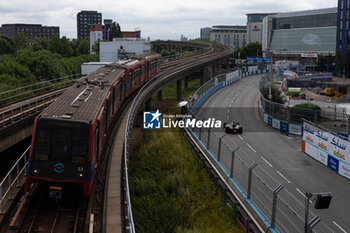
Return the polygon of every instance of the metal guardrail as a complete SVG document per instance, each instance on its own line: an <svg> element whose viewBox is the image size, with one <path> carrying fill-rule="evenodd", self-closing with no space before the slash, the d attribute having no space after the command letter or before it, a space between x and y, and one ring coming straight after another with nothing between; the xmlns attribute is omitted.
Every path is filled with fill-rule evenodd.
<svg viewBox="0 0 350 233"><path fill-rule="evenodd" d="M13 166L3 179L0 184L0 214L4 214L4 203L8 195L8 200L12 200L13 198L13 191L14 185L18 185L17 186L18 189L21 185L21 177L26 168L28 162L27 157L30 149L30 145L20 157Z"/></svg>
<svg viewBox="0 0 350 233"><path fill-rule="evenodd" d="M204 49L199 49L192 51L190 51L182 53L177 53L179 54L172 55L161 57L161 61L164 62L164 63L182 59L186 56L190 54L192 56L187 56L189 57L203 53L209 51L209 48L202 48Z"/></svg>
<svg viewBox="0 0 350 233"><path fill-rule="evenodd" d="M60 95L65 91L63 89L62 91L58 91L44 96L36 99L32 101L21 104L1 112L0 113L0 130L5 128L24 119L37 115L39 113L51 103Z"/></svg>
<svg viewBox="0 0 350 233"><path fill-rule="evenodd" d="M26 86L6 91L0 93L0 106L8 105L24 98L25 97L31 97L45 92L50 91L69 86L82 76L79 72L79 74L75 74L45 81L40 82Z"/></svg>
<svg viewBox="0 0 350 233"><path fill-rule="evenodd" d="M248 155L243 151L239 150L239 146L225 139L226 134L218 132L211 132L210 129L197 129L193 128L189 130L193 136L197 138L200 143L211 157L221 169L222 173L226 175L225 180L229 181L240 190L241 197L242 195L247 202L251 204L263 222L267 223L267 229L274 229L278 232L304 232L304 228L305 200L297 198L293 195L282 185L280 180L270 174ZM194 106L197 101L208 92L209 89L215 87L215 78L206 83L196 91L197 99L193 96L190 100L190 106ZM323 233L334 232L322 222L313 228L313 232ZM201 120L206 120L197 117L195 110L192 116ZM310 210L310 218L317 216Z"/></svg>

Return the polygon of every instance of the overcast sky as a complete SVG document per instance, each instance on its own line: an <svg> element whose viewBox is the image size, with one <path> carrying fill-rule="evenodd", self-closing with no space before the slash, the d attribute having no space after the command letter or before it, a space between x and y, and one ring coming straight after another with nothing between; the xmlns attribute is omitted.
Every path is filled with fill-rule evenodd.
<svg viewBox="0 0 350 233"><path fill-rule="evenodd" d="M286 12L300 10L305 10L332 7L337 7L337 0L222 0L131 0L54 0L12 0L8 1L4 0L0 0L0 24L11 23L29 23L42 24L48 26L60 26L60 36L66 36L69 38L77 38L76 14L82 10L96 10L101 13L103 19L112 19L121 25L122 30L132 30L136 27L141 29L142 37L146 38L150 36L152 40L159 39L180 39L181 34L191 39L200 37L200 28L203 27L217 25L246 25L246 13Z"/></svg>

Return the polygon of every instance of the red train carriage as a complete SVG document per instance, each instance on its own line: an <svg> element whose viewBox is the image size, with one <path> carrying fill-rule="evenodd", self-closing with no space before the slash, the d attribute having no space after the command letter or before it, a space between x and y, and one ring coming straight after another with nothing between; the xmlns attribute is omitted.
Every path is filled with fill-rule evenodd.
<svg viewBox="0 0 350 233"><path fill-rule="evenodd" d="M111 127L112 122L125 98L139 88L146 82L160 72L160 55L143 54L128 60L119 61L99 69L87 76L80 82L72 86L53 103L38 116L35 121L26 176L25 190L28 191L30 184L34 182L44 182L54 185L78 185L83 188L85 196L89 196L91 185L94 179L99 160L106 137Z"/></svg>

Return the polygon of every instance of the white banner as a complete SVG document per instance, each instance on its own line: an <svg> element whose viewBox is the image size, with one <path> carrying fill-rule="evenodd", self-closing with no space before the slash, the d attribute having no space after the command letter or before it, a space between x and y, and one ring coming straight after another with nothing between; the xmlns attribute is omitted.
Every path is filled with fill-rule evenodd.
<svg viewBox="0 0 350 233"><path fill-rule="evenodd" d="M301 136L302 134L302 126L300 125L293 124L289 124L289 132L290 134L299 135Z"/></svg>
<svg viewBox="0 0 350 233"><path fill-rule="evenodd" d="M339 174L343 175L344 176L349 179L350 179L350 166L344 163L340 162L339 167Z"/></svg>
<svg viewBox="0 0 350 233"><path fill-rule="evenodd" d="M273 118L272 123L273 128L280 129L280 121L276 119L274 119Z"/></svg>

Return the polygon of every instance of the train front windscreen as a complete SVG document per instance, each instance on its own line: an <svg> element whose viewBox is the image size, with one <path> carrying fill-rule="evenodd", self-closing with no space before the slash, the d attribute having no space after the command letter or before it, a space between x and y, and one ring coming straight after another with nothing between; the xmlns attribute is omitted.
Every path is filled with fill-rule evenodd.
<svg viewBox="0 0 350 233"><path fill-rule="evenodd" d="M89 139L89 124L81 122L58 120L39 118L37 121L30 165L29 175L33 177L39 177L43 179L58 180L83 180L87 178L88 172L88 161Z"/></svg>

